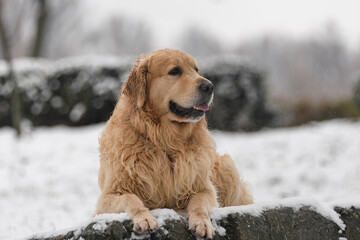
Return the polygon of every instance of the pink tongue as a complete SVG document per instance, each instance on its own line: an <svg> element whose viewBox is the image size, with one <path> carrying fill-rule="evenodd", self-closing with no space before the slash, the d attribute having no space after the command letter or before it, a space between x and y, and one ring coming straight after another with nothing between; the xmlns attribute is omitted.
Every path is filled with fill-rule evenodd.
<svg viewBox="0 0 360 240"><path fill-rule="evenodd" d="M208 104L204 104L200 105L195 106L200 110L205 111L209 110L209 108Z"/></svg>

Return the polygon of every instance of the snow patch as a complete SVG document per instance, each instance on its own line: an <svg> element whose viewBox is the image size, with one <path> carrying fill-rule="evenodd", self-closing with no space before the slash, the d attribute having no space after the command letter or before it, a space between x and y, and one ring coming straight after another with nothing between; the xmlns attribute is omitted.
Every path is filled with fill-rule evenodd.
<svg viewBox="0 0 360 240"><path fill-rule="evenodd" d="M345 199L338 200L332 201L327 203L328 207L331 208L339 207L348 209L352 207L359 208L360 208L360 201L358 197L354 197L350 196Z"/></svg>
<svg viewBox="0 0 360 240"><path fill-rule="evenodd" d="M145 239L150 239L150 233L146 232L142 233L143 234L138 234L134 232L132 232L131 237L131 239L142 239L147 238Z"/></svg>
<svg viewBox="0 0 360 240"><path fill-rule="evenodd" d="M151 210L151 214L157 219L158 227L160 227L164 225L165 224L165 220L180 220L181 218L181 217L175 210L171 209L153 209L155 210Z"/></svg>
<svg viewBox="0 0 360 240"><path fill-rule="evenodd" d="M212 219L211 220L211 221L215 231L216 232L221 236L226 236L226 229L221 226L217 224L216 220Z"/></svg>
<svg viewBox="0 0 360 240"><path fill-rule="evenodd" d="M126 213L122 213L114 214L107 213L105 214L101 214L97 215L88 221L88 224L92 223L90 222L105 223L109 223L115 221L124 222L122 221L130 220L130 218Z"/></svg>
<svg viewBox="0 0 360 240"><path fill-rule="evenodd" d="M71 111L69 116L71 121L74 122L76 122L80 120L84 113L85 113L86 109L85 105L81 103L79 103L75 105Z"/></svg>
<svg viewBox="0 0 360 240"><path fill-rule="evenodd" d="M214 220L219 220L228 215L233 213L237 213L241 215L247 214L253 216L262 216L263 212L271 209L277 209L286 207L293 208L294 211L299 211L302 207L309 206L311 210L312 210L320 214L324 217L334 222L343 230L345 230L346 226L340 218L339 214L337 213L331 208L325 204L321 204L314 199L298 198L289 198L278 201L258 203L249 205L239 206L220 208L215 209L209 216Z"/></svg>
<svg viewBox="0 0 360 240"><path fill-rule="evenodd" d="M94 230L103 231L107 228L108 223L110 223L114 221L117 221L122 222L126 220L130 220L130 219L126 213L121 213L117 214L101 214L87 220L83 222L76 227L55 231L50 231L36 234L29 238L38 238L53 237L61 235L65 235L69 232L73 231L75 239L76 238L80 237L79 236L86 227L90 224L95 222L95 223L92 227Z"/></svg>

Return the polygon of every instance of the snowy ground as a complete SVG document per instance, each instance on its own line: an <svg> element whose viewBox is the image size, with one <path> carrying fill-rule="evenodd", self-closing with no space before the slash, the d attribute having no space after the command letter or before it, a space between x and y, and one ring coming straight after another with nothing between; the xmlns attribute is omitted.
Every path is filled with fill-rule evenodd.
<svg viewBox="0 0 360 240"><path fill-rule="evenodd" d="M94 211L99 191L97 183L98 159L98 145L97 140L104 124L80 128L57 127L49 128L37 128L17 141L12 130L8 128L0 129L0 239L8 239L31 235L37 232L57 230L76 226L90 218ZM231 154L243 176L251 184L257 202L276 202L280 199L291 197L304 198L304 202L311 198L319 202L341 203L343 205L355 204L360 205L360 120L356 122L337 120L294 128L270 130L254 133L233 133L214 132L213 135L217 143L219 152Z"/></svg>

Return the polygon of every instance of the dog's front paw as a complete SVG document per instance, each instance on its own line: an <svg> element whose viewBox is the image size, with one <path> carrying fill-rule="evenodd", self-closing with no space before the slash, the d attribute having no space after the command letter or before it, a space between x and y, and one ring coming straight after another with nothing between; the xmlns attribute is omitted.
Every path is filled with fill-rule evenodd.
<svg viewBox="0 0 360 240"><path fill-rule="evenodd" d="M154 231L157 227L157 222L155 218L153 217L149 211L141 211L136 214L133 219L134 225L133 230L139 233L142 233L146 231Z"/></svg>
<svg viewBox="0 0 360 240"><path fill-rule="evenodd" d="M202 237L211 238L213 238L214 234L214 229L212 225L209 217L207 214L191 213L190 213L188 218L189 220L189 229L195 233L195 235Z"/></svg>

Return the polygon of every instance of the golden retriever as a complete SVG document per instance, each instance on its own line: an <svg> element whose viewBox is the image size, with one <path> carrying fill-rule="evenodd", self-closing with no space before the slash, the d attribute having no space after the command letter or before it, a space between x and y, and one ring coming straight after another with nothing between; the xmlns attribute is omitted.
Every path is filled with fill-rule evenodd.
<svg viewBox="0 0 360 240"><path fill-rule="evenodd" d="M232 160L229 155L220 156L216 151L215 143L209 133L204 115L212 102L214 85L202 76L194 59L188 54L178 50L161 49L139 57L122 89L122 93L112 115L107 124L100 138L100 158L99 183L102 193L98 201L96 214L126 212L132 219L134 223L134 230L138 232L151 231L157 227L157 222L148 209L161 208L169 208L186 211L189 223L189 227L198 236L212 238L215 233L208 214L215 207L231 206L253 203L252 195L240 177Z"/></svg>

